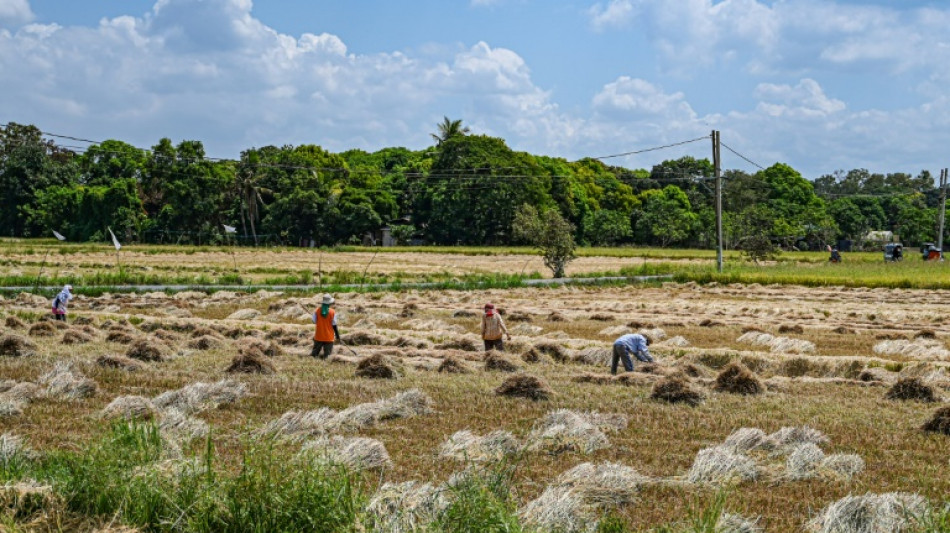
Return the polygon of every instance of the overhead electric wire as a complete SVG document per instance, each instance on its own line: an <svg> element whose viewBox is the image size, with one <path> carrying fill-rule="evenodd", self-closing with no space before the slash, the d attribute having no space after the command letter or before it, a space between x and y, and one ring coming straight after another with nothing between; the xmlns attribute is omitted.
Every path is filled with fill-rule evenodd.
<svg viewBox="0 0 950 533"><path fill-rule="evenodd" d="M735 155L761 170L767 170L763 166L753 161L730 147L726 144L720 141L720 145L724 147Z"/></svg>
<svg viewBox="0 0 950 533"><path fill-rule="evenodd" d="M654 147L614 154L603 156L599 156L591 157L591 159L606 159L640 154L674 147L709 139L709 135L689 140Z"/></svg>

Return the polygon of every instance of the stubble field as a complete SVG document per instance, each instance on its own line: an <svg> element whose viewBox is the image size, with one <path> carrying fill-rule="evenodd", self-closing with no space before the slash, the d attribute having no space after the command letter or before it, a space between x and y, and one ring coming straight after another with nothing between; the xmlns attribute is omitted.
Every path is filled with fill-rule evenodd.
<svg viewBox="0 0 950 533"><path fill-rule="evenodd" d="M224 469L241 469L240 458L252 441L273 437L289 458L308 445L363 471L359 520L368 530L406 531L426 527L427 515L404 492L387 511L399 519L380 518L379 496L428 484L433 491L451 484L454 473L503 460L514 469L507 502L525 530L588 529L622 524L630 530L690 530L688 520L723 496L727 512L744 516L764 531L800 531L828 505L845 496L901 491L920 494L940 510L950 493L950 436L920 429L950 395L949 291L670 283L658 286L534 288L478 291L411 291L336 295L343 341L329 362L309 358L310 318L320 296L236 292L81 296L72 303L69 328L39 325L48 300L24 294L0 301L4 337L26 341L25 356L0 356L0 433L19 436L37 454L85 449L107 432L109 404L123 396L140 396L168 442L187 458L210 443ZM612 340L626 331L646 331L654 340L655 365L642 365L619 380L608 377L607 359ZM489 300L502 309L513 338L503 360L485 360L477 333L480 307ZM717 384L718 373L736 361L754 372L759 394L736 394ZM198 382L217 383L231 391L198 407L163 394ZM543 400L499 395L495 390L508 378L527 374L541 379ZM899 379L915 377L935 394L935 402L888 399L886 394ZM586 462L614 473L594 489L565 480L566 472ZM650 397L658 383L674 381L695 395L671 395L696 401L672 403ZM742 427L762 430L756 445L729 447L721 444ZM82 522L89 530L106 522L134 522L126 512ZM32 515L11 520L42 530L57 530L45 519ZM269 373L226 372L241 353L243 368ZM391 406L385 400L412 396L412 406ZM14 397L26 382L39 385L23 397ZM135 360L150 348L157 354L152 361ZM496 432L492 445L474 438ZM389 415L365 415L378 407ZM255 341L266 356L247 347ZM522 382L523 393L539 392Z"/></svg>

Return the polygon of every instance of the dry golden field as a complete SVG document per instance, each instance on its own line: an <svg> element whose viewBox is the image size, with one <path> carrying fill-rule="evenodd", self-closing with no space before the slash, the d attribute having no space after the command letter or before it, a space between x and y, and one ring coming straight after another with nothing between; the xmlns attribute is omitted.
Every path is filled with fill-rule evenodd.
<svg viewBox="0 0 950 533"><path fill-rule="evenodd" d="M461 429L480 435L505 429L527 450L520 458L514 489L520 506L537 498L560 474L581 463L620 463L649 478L626 503L606 507L634 530L647 530L682 519L690 507L706 503L727 486L726 510L758 520L764 531L798 531L825 506L849 494L913 491L940 505L950 494L950 436L922 431L921 426L950 396L949 291L823 288L747 285L669 284L659 286L534 288L479 291L417 291L336 295L340 330L350 347L338 346L330 362L309 358L310 318L320 295L300 296L269 292L78 296L71 305L68 329L35 326L49 305L46 299L25 294L0 300L0 316L3 335L31 341L34 354L22 357L0 356L0 379L6 391L16 382L45 383L42 376L62 362L72 363L72 377L93 379L97 390L72 400L48 391L18 404L0 391L0 432L20 435L36 450L79 449L103 430L102 410L118 396L152 397L194 383L230 379L247 385L246 397L191 415L211 426L216 451L233 459L250 436L291 410L341 409L417 389L432 399L432 413L378 422L346 433L380 441L392 463L373 476L372 484L418 480L438 485L464 465L439 453L444 442ZM750 453L759 470L755 479L692 483L687 476L700 450L718 445L739 428L758 428L769 434L790 426L810 426L828 438L819 445L825 454L857 454L864 469L839 475L823 471L794 480L785 455ZM521 371L543 379L552 391L549 398L540 400L497 396L495 390L511 373L487 369L477 333L480 308L489 300L504 310L513 339L506 355ZM591 450L557 450L536 445L538 421L557 409L625 416L627 421ZM657 365L641 365L623 380L610 380L603 360L614 338L627 331L648 331ZM266 357L274 373L226 373L246 336L281 345L282 354ZM756 373L766 389L761 394L745 395L715 391L716 373L737 360ZM160 349L163 361L141 362L137 371L102 367L96 360L104 355L125 355L136 340ZM704 397L697 406L650 399L654 384L674 373ZM939 403L885 399L889 388L901 377L919 377L936 391ZM392 380L355 376L358 362L381 353L398 375ZM484 257L459 269L520 270L526 258ZM373 265L391 269L395 260L406 268L424 268L431 259L444 268L446 259L414 256L413 260L382 254ZM255 259L261 264L299 260L298 255L262 254ZM555 345L564 355L530 357L532 346ZM462 363L469 373L439 372L446 358ZM610 270L599 258L588 268ZM194 266L203 266L204 257L195 253Z"/></svg>

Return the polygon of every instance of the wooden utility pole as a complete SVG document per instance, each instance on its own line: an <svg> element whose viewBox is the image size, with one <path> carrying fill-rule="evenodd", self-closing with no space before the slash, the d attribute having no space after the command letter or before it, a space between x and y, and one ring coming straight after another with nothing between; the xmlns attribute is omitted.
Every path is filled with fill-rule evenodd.
<svg viewBox="0 0 950 533"><path fill-rule="evenodd" d="M722 221L722 185L721 172L720 149L720 132L714 129L711 133L715 183L715 203L716 225L717 247L717 269L719 273L723 273L723 244Z"/></svg>
<svg viewBox="0 0 950 533"><path fill-rule="evenodd" d="M945 217L946 199L947 195L948 169L941 169L940 180L940 186L941 190L940 199L939 227L938 238L938 248L941 260L943 259L943 240Z"/></svg>

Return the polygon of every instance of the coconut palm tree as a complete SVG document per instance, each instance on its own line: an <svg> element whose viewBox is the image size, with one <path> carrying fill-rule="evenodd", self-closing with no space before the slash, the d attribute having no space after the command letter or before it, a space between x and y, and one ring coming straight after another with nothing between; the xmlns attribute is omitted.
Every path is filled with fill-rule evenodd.
<svg viewBox="0 0 950 533"><path fill-rule="evenodd" d="M258 158L256 153L243 152L241 166L236 176L235 183L238 196L241 202L241 209L242 227L246 238L247 230L245 223L245 216L250 223L255 246L259 245L256 233L255 221L259 219L259 206L263 205L262 191L269 192L268 190L259 186L259 175L257 171Z"/></svg>
<svg viewBox="0 0 950 533"><path fill-rule="evenodd" d="M463 127L461 119L455 120L451 120L445 115L443 121L437 125L438 129L438 133L430 134L439 146L440 145L450 138L457 136L462 136L467 134L471 131L468 126Z"/></svg>

